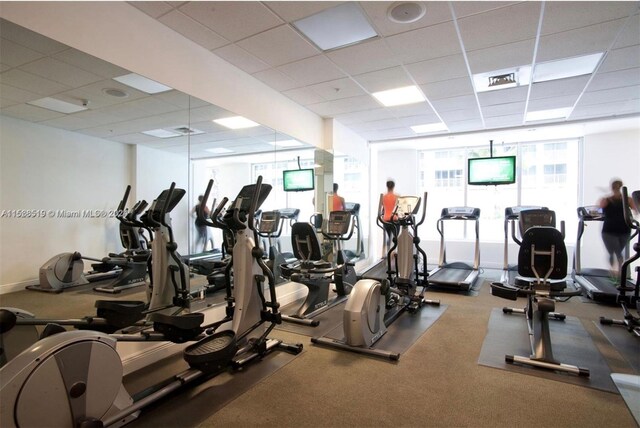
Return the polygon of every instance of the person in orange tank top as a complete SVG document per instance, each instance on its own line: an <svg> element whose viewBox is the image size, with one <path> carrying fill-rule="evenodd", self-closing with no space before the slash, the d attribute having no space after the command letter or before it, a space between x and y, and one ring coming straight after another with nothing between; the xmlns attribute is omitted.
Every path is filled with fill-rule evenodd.
<svg viewBox="0 0 640 428"><path fill-rule="evenodd" d="M345 209L345 200L343 197L339 196L337 192L339 187L337 183L333 183L333 204L332 211L344 211Z"/></svg>
<svg viewBox="0 0 640 428"><path fill-rule="evenodd" d="M398 195L394 192L395 186L395 182L391 179L386 182L387 193L383 195L382 202L384 211L383 220L386 221L391 221L393 212L396 206ZM384 228L385 232L383 252L385 256L388 250L392 245L392 240L397 231L397 226L389 224L384 224Z"/></svg>

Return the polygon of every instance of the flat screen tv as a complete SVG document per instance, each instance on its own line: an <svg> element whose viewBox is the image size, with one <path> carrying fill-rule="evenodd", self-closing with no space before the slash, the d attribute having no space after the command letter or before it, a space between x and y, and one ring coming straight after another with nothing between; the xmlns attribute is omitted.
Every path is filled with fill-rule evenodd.
<svg viewBox="0 0 640 428"><path fill-rule="evenodd" d="M501 156L503 157L479 158L472 158L468 159L468 185L502 185L515 183L516 179L516 156Z"/></svg>
<svg viewBox="0 0 640 428"><path fill-rule="evenodd" d="M314 169L299 169L297 170L287 170L283 171L283 183L284 191L288 192L307 191L314 189Z"/></svg>

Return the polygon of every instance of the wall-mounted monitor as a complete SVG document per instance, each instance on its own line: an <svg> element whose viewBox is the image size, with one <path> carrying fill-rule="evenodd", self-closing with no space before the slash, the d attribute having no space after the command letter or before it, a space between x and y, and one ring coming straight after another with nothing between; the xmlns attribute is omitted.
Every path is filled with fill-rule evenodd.
<svg viewBox="0 0 640 428"><path fill-rule="evenodd" d="M289 192L308 191L314 189L314 169L299 169L297 170L287 170L283 171L283 183L284 191Z"/></svg>
<svg viewBox="0 0 640 428"><path fill-rule="evenodd" d="M516 156L503 156L501 157L479 158L468 159L468 185L502 185L515 183L516 179Z"/></svg>

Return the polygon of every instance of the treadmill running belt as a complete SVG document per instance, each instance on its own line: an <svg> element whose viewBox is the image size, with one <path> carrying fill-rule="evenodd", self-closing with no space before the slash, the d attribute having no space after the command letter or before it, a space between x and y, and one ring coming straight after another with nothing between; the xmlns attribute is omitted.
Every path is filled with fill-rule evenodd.
<svg viewBox="0 0 640 428"><path fill-rule="evenodd" d="M387 278L387 260L385 259L379 262L374 266L360 275L360 279L371 279L381 281Z"/></svg>
<svg viewBox="0 0 640 428"><path fill-rule="evenodd" d="M445 283L449 284L451 283L456 284L465 280L471 271L471 269L464 269L444 268L435 273L433 276L429 276L429 281L436 284L441 283Z"/></svg>

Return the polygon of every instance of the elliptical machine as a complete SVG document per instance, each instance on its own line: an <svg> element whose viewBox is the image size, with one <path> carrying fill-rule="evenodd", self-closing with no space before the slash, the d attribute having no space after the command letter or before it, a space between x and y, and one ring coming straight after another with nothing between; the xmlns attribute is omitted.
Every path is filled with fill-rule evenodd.
<svg viewBox="0 0 640 428"><path fill-rule="evenodd" d="M277 284L287 281L282 275L281 266L287 263L287 257L282 252L278 240L282 233L284 227L284 223L288 220L291 226L296 223L300 209L281 209L277 210L262 212L257 233L261 238L266 239L267 244L267 265L274 275Z"/></svg>
<svg viewBox="0 0 640 428"><path fill-rule="evenodd" d="M634 219L631 213L631 209L628 205L628 190L626 186L621 188L625 222L635 233L638 238L637 242L633 244L633 255L623 262L620 268L620 283L617 288L619 293L617 299L623 311L623 319L611 319L604 317L600 317L600 323L604 325L617 325L625 327L629 332L635 336L640 338L640 267L635 267L636 277L635 286L629 286L628 277L629 266L640 258L640 223ZM635 207L640 209L640 190L632 192L632 197ZM635 306L637 315L632 314L630 307ZM630 296L625 293L630 292Z"/></svg>
<svg viewBox="0 0 640 428"><path fill-rule="evenodd" d="M553 354L549 324L549 318L562 321L566 318L565 314L555 312L555 298L569 298L582 295L580 290L568 291L554 289L555 284L550 280L562 280L566 277L568 260L564 239L564 222L560 222L562 231L550 226L538 226L526 227L528 217L556 215L552 210L524 210L520 214L520 231L524 230L518 256L518 273L521 277L521 285L528 278L527 286L516 286L505 283L495 282L491 284L491 293L496 296L510 300L517 300L518 296L527 296L527 303L524 309L503 307L504 314L516 313L525 314L531 350L530 356L505 355L505 362L512 364L516 363L551 370L565 372L589 378L589 369L563 363L556 360Z"/></svg>
<svg viewBox="0 0 640 428"><path fill-rule="evenodd" d="M218 373L230 365L237 369L277 348L298 354L302 349L302 344L288 345L278 340L266 338L274 326L280 322L273 277L262 260L261 249L255 245L253 214L269 193L270 186L261 187L261 176L257 183L243 188L224 220L228 227L236 232L237 240L233 250L232 261L236 270L235 296L231 294L231 285L227 283L227 303L226 318L209 326L201 326L204 314L173 316L156 313L154 322L155 332L141 335L142 340L170 340L176 343L197 340L185 349L183 356L191 368L154 387L149 388L132 398L122 384L122 362L116 350L116 340L131 340L124 336L112 336L92 331L71 331L55 334L41 340L12 360L0 370L3 382L0 388L0 424L4 427L58 426L95 427L125 424L138 416L140 410L184 385L204 376ZM0 319L0 333L14 326L16 320L3 315ZM268 278L271 301L267 302L264 297L264 277ZM214 331L230 321L232 330ZM172 196L170 191L167 200Z"/></svg>
<svg viewBox="0 0 640 428"><path fill-rule="evenodd" d="M100 259L83 256L79 252L67 253L62 253L51 258L39 269L39 285L27 285L26 289L30 290L55 293L62 293L65 289L111 278L115 278L96 291L117 292L129 288L144 285L146 281L148 250L139 247L143 239L135 227L141 227L136 218L146 207L146 201L137 202L129 216L130 220L123 214L125 209L131 186L127 186L124 196L118 205L116 218L120 221L120 235L122 243L126 250L123 254L116 254L112 253L107 257ZM92 264L93 271L85 275L83 259L98 262Z"/></svg>
<svg viewBox="0 0 640 428"><path fill-rule="evenodd" d="M384 209L381 194L377 219L381 222L400 226L400 231L393 239L393 245L387 252L388 278L381 282L368 279L359 280L353 287L343 313L344 341L322 338L311 338L312 343L385 358L398 361L400 354L371 348L387 331L387 327L406 312L415 313L426 304L439 306L441 301L424 299L424 294L428 284L427 261L426 254L419 245L418 228L425 221L427 193L422 198L411 196L399 197L390 222L384 222ZM419 222L415 217L422 204L422 216ZM392 269L392 259L395 263L395 270Z"/></svg>

